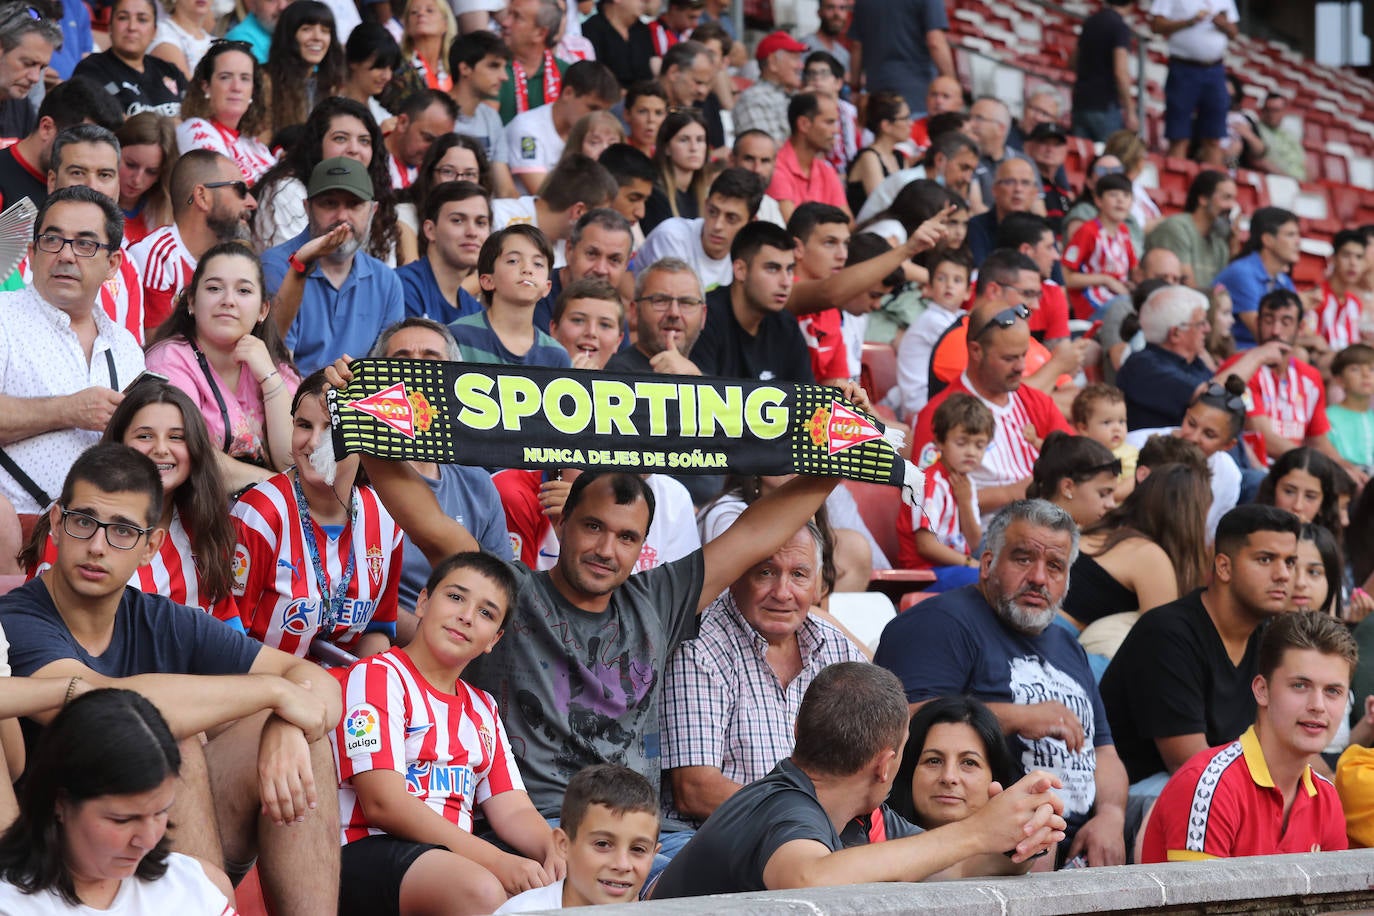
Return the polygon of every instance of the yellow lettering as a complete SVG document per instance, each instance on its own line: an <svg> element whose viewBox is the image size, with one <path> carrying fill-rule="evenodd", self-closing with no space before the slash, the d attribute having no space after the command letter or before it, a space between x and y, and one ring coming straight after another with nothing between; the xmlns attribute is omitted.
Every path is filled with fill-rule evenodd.
<svg viewBox="0 0 1374 916"><path fill-rule="evenodd" d="M494 382L490 377L477 373L464 373L454 382L454 392L456 400L464 407L459 411L457 419L460 424L477 430L489 430L495 427L500 418L500 410L496 401L488 395Z"/></svg>
<svg viewBox="0 0 1374 916"><path fill-rule="evenodd" d="M581 433L590 423L593 415L593 406L591 397L582 385L570 378L559 378L550 383L544 391L544 411L551 425L560 432L570 435ZM564 402L567 398L572 400L572 412L564 412Z"/></svg>
<svg viewBox="0 0 1374 916"><path fill-rule="evenodd" d="M667 401L676 397L677 386L671 383L637 382L635 386L636 394L648 402L650 423L648 436L664 436L668 433L667 410Z"/></svg>
<svg viewBox="0 0 1374 916"><path fill-rule="evenodd" d="M635 406L635 391L628 383L610 380L595 380L592 384L592 395L596 413L595 433L599 435L611 434L613 426L617 434L634 436L639 435L631 419Z"/></svg>
<svg viewBox="0 0 1374 916"><path fill-rule="evenodd" d="M724 434L732 438L739 438L743 431L743 419L740 414L742 397L742 388L732 385L725 387L723 392L709 387L701 387L698 398L699 408L700 435L704 437L714 436L717 425Z"/></svg>
<svg viewBox="0 0 1374 916"><path fill-rule="evenodd" d="M538 414L541 406L541 389L535 381L527 377L514 375L502 375L498 382L498 393L501 409L503 427L509 431L520 431L522 419Z"/></svg>
<svg viewBox="0 0 1374 916"><path fill-rule="evenodd" d="M786 396L784 392L774 387L760 387L751 392L746 400L744 416L746 424L753 435L761 439L775 439L785 435L788 429L788 410L781 405Z"/></svg>
<svg viewBox="0 0 1374 916"><path fill-rule="evenodd" d="M698 435L698 424L695 386L688 384L683 384L678 386L678 394L681 418L681 436L686 437L694 437Z"/></svg>

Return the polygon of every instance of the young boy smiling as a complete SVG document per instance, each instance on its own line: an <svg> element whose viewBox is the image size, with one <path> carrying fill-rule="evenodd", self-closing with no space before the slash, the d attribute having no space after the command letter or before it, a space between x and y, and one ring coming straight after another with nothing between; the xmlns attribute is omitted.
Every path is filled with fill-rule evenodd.
<svg viewBox="0 0 1374 916"><path fill-rule="evenodd" d="M503 624L516 592L515 577L501 560L476 552L456 554L435 567L415 606L419 629L410 643L358 662L344 675L345 715L333 737L338 765L343 848L340 914L391 914L436 911L489 914L512 896L562 877L564 856L555 845L553 833L527 796L492 696L463 682L459 676L473 659L491 651L503 633ZM471 834L474 804L500 839L531 858L508 853Z"/></svg>
<svg viewBox="0 0 1374 916"><path fill-rule="evenodd" d="M1328 746L1347 711L1349 687L1358 656L1356 643L1342 622L1320 612L1304 611L1280 615L1263 635L1258 652L1258 672L1251 685L1258 709L1255 723L1237 741L1198 753L1171 777L1148 819L1141 860L1146 863L1347 849L1346 821L1336 789L1329 780L1312 772L1311 763Z"/></svg>
<svg viewBox="0 0 1374 916"><path fill-rule="evenodd" d="M524 893L508 901L497 914L518 913L578 906L632 902L637 900L658 849L659 818L656 794L645 777L621 765L599 764L580 770L569 782L560 813L560 827L554 829L555 843L567 862L566 879Z"/></svg>

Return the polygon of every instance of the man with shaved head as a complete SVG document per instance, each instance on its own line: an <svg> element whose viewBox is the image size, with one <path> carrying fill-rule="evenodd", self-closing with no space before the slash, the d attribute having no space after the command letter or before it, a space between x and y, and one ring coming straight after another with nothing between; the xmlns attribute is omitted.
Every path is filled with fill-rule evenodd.
<svg viewBox="0 0 1374 916"><path fill-rule="evenodd" d="M962 86L956 77L941 75L932 80L926 94L926 115L912 121L910 138L918 151L923 151L931 145L932 138L929 133L929 123L931 118L942 113L964 111L964 95Z"/></svg>
<svg viewBox="0 0 1374 916"><path fill-rule="evenodd" d="M170 185L174 222L155 231L130 249L129 255L137 264L143 277L145 321L146 328L156 328L171 312L174 298L190 281L200 256L219 242L249 239L249 220L257 205L238 166L229 157L207 150L193 150L181 155L172 172Z"/></svg>
<svg viewBox="0 0 1374 916"><path fill-rule="evenodd" d="M954 393L973 394L991 410L996 420L996 429L981 466L970 475L978 486L978 498L985 524L993 512L1016 500L1023 499L1039 452L1039 443L1053 430L1073 432L1049 395L1022 383L1027 349L1030 345L1029 310L1023 304L1008 305L1006 297L981 296L969 317L966 336L967 370L926 405L918 415L914 435L914 454L922 454L933 441L933 412ZM1035 275L1034 265L1021 273Z"/></svg>

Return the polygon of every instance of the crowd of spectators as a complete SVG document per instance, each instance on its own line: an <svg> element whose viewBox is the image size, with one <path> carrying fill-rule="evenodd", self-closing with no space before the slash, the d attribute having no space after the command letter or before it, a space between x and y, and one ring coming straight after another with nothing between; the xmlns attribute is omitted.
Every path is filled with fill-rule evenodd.
<svg viewBox="0 0 1374 916"><path fill-rule="evenodd" d="M250 867L275 913L478 913L759 890L1366 846L1374 720L1366 619L1374 605L1374 226L1339 231L1323 283L1296 287L1302 223L1292 211L1238 206L1235 165L1302 177L1303 156L1277 92L1250 121L1223 64L1239 18L1232 0L1151 0L1148 24L1170 43L1165 128L1170 154L1200 161L1182 212L1163 214L1140 181L1150 150L1138 135L1125 0L1108 0L1083 23L1072 95L1041 85L1021 99L969 95L959 81L939 0L819 0L817 33L736 32L723 0L383 0L0 2L0 206L27 198L38 208L27 251L0 293L0 573L27 581L1 596L0 754L19 789L0 781L0 895L55 913L137 899L140 910L228 913ZM825 385L910 435L905 454L924 471L923 501L877 532L846 485L807 475L705 477L496 468L335 455L326 397L360 356ZM916 571L927 592L866 644L830 602L893 566ZM1070 134L1100 144L1080 188L1065 170ZM868 370L876 351L896 381L880 392Z"/></svg>

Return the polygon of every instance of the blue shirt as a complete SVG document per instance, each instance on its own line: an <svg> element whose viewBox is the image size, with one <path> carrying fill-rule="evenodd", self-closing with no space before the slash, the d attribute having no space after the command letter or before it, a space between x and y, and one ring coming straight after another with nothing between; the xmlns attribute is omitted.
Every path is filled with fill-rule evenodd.
<svg viewBox="0 0 1374 916"><path fill-rule="evenodd" d="M93 53L95 49L89 12L84 2L76 0L67 0L63 5L64 14L61 23L62 39L62 47L53 51L49 65L65 80L71 77L76 66L85 55Z"/></svg>
<svg viewBox="0 0 1374 916"><path fill-rule="evenodd" d="M303 377L329 364L342 355L361 356L367 353L382 330L405 317L402 287L394 271L360 249L354 255L353 265L341 288L336 289L316 263L307 274L300 308L286 336L286 346L293 352L297 368ZM264 252L261 259L269 295L276 296L288 269L288 258L310 239L308 228L295 237Z"/></svg>
<svg viewBox="0 0 1374 916"><path fill-rule="evenodd" d="M1083 750L1071 753L1063 741L1056 738L1031 739L1015 734L1008 735L1008 743L1021 770L1042 769L1061 777L1066 819L1072 832L1086 820L1095 799L1095 748L1113 743L1106 713L1084 650L1067 628L1051 624L1038 635L1022 634L1003 624L975 585L940 594L891 620L884 629L874 661L899 676L911 704L943 696L969 695L986 703L1015 703L1030 705L1053 700L1066 705L1081 722L1086 740Z"/></svg>
<svg viewBox="0 0 1374 916"><path fill-rule="evenodd" d="M1230 295L1234 315L1257 312L1259 300L1267 293L1276 289L1296 291L1291 277L1283 272L1272 278L1266 271L1258 251L1229 263L1215 278L1215 284L1224 287ZM1232 330L1232 334L1238 349L1245 350L1256 346L1256 341L1244 322L1237 320Z"/></svg>
<svg viewBox="0 0 1374 916"><path fill-rule="evenodd" d="M571 368L571 359L563 346L546 333L535 328L535 342L524 355L516 355L505 347L491 326L487 311L459 319L448 326L459 346L461 360L465 362L506 365L557 368Z"/></svg>
<svg viewBox="0 0 1374 916"><path fill-rule="evenodd" d="M406 317L425 317L442 324L448 324L463 317L484 311L482 304L465 290L460 287L457 294L458 306L454 307L439 288L429 258L425 257L396 269L396 274L402 285Z"/></svg>
<svg viewBox="0 0 1374 916"><path fill-rule="evenodd" d="M438 479L423 478L433 492L443 513L463 525L480 544L482 550L509 562L512 558L512 546L500 497L489 473L481 468L440 463ZM425 586L431 572L431 566L421 550L407 537L404 541L403 561L398 593L402 608L413 609L419 593Z"/></svg>
<svg viewBox="0 0 1374 916"><path fill-rule="evenodd" d="M1180 425L1197 386L1210 380L1214 374L1200 359L1188 360L1155 344L1147 343L1144 349L1131 355L1117 372L1116 383L1126 398L1128 429L1175 427Z"/></svg>
<svg viewBox="0 0 1374 916"><path fill-rule="evenodd" d="M264 28L254 14L250 13L241 21L225 33L225 40L244 41L251 46L254 56L261 66L267 64L271 43L271 33Z"/></svg>

